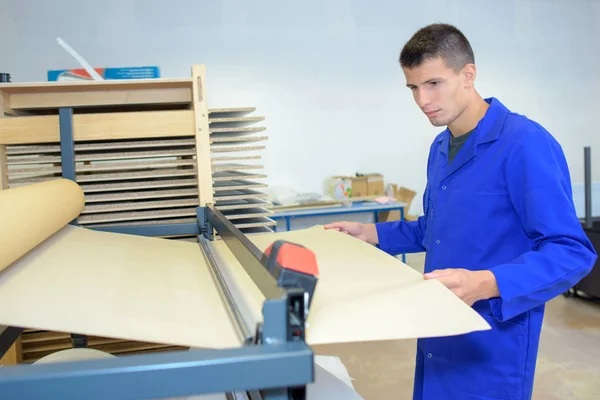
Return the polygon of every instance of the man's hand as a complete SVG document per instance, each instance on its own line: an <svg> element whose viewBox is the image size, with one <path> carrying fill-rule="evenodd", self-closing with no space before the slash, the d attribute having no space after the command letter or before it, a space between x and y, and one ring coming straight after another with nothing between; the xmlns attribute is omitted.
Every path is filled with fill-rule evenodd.
<svg viewBox="0 0 600 400"><path fill-rule="evenodd" d="M337 222L325 225L325 229L334 229L339 231L350 235L356 238L371 244L378 244L378 236L376 228L374 224L364 224L356 222Z"/></svg>
<svg viewBox="0 0 600 400"><path fill-rule="evenodd" d="M425 274L424 277L426 280L437 279L471 307L476 301L489 299L495 297L499 297L499 293L496 280L494 274L490 271L485 270L479 271L471 271L464 269L445 269L441 270L436 270L430 273Z"/></svg>

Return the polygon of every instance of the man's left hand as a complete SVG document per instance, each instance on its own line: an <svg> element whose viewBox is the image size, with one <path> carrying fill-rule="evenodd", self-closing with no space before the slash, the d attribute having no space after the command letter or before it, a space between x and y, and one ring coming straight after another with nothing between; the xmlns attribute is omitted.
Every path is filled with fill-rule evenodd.
<svg viewBox="0 0 600 400"><path fill-rule="evenodd" d="M499 292L494 274L490 271L485 270L479 271L472 271L464 269L450 269L436 270L423 275L426 280L437 279L448 288L457 296L470 306L480 300L488 299L499 296Z"/></svg>

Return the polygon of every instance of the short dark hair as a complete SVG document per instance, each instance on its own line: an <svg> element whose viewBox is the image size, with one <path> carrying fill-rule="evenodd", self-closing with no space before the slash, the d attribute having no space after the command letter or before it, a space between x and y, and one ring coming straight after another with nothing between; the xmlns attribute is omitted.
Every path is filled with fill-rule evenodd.
<svg viewBox="0 0 600 400"><path fill-rule="evenodd" d="M400 54L399 61L402 67L411 68L419 66L425 61L429 59L440 57L445 60L448 66L458 72L467 64L475 62L472 48L466 36L457 28L451 25L442 23L437 23L429 25L418 30L405 45Z"/></svg>

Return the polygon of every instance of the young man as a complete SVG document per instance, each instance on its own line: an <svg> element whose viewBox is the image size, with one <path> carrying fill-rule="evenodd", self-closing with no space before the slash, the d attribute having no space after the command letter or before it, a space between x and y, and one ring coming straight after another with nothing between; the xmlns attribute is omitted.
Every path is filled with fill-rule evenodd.
<svg viewBox="0 0 600 400"><path fill-rule="evenodd" d="M536 361L545 303L570 288L592 269L597 256L575 213L567 164L560 146L541 125L507 109L497 98L483 99L474 88L476 72L473 52L467 39L457 28L446 24L434 24L418 30L401 51L400 60L407 82L417 104L433 125L447 127L432 141L427 164L427 183L423 199L424 215L416 221L363 224L347 222L329 224L326 228L339 230L371 243L392 254L426 251L424 279L437 279L483 316L491 326L491 330L458 336L418 340L413 399L435 400L508 399L531 399Z"/></svg>

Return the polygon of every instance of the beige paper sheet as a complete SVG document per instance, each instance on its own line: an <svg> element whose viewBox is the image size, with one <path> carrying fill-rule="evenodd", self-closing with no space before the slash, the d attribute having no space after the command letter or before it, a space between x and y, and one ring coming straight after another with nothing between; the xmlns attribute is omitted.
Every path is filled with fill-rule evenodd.
<svg viewBox="0 0 600 400"><path fill-rule="evenodd" d="M238 347L240 343L198 244L186 242L94 231L84 228L65 225L80 211L83 205L81 189L71 182L60 179L53 181L0 192L0 209L8 222L0 225L0 236L3 257L0 264L0 325L6 325L194 347L215 348ZM422 276L396 259L367 244L335 231L325 231L322 226L306 230L251 236L259 248L264 249L275 240L284 239L304 245L316 253L320 271L319 281L310 314L307 341L311 344L397 339L458 334L490 328L481 317L437 281L423 281ZM210 246L246 316L254 323L261 320L262 295L222 241L214 241Z"/></svg>
<svg viewBox="0 0 600 400"><path fill-rule="evenodd" d="M305 246L315 252L319 269L319 279L308 319L307 340L308 344L319 344L386 340L456 335L490 328L485 320L438 281L425 281L420 274L397 259L366 243L334 230L326 230L320 225L309 229L252 236L251 240L263 251L275 240L285 240ZM223 271L226 278L248 305L247 312L251 312L255 321L261 321L260 306L265 299L222 241L210 243L213 251L218 256L220 263L228 267Z"/></svg>
<svg viewBox="0 0 600 400"><path fill-rule="evenodd" d="M240 345L198 244L137 236L100 232L73 226L66 226L0 273L0 325L7 325L177 345L216 348L236 347Z"/></svg>

